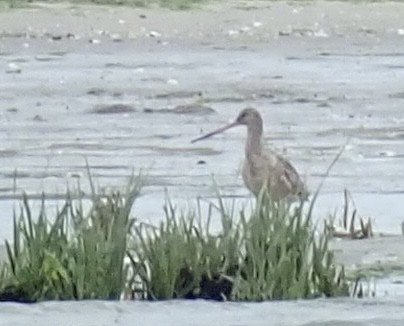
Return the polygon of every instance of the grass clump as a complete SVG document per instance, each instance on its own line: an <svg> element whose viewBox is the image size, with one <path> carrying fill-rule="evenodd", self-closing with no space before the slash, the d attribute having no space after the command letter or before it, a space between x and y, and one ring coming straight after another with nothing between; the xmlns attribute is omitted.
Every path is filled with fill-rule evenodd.
<svg viewBox="0 0 404 326"><path fill-rule="evenodd" d="M175 211L170 203L166 208L166 217L158 228L151 226L138 226L132 263L140 281L134 290L134 294L141 293L139 297L149 299L206 298L218 300L244 300L255 301L279 299L326 297L349 295L349 287L342 267L335 266L332 252L328 248L328 242L331 236L327 229L317 230L311 223L311 213L304 213L303 205L293 208L285 203L273 203L265 193L259 200L251 216L247 217L244 210L238 216L226 210L219 196L219 205L210 204L206 226L201 222L203 219L200 213L196 215L184 215ZM209 224L215 209L221 219L221 230L213 236L209 229Z"/></svg>
<svg viewBox="0 0 404 326"><path fill-rule="evenodd" d="M42 300L119 299L124 294L126 298L151 300L182 299L245 300L249 301L340 296L349 294L349 285L342 267L337 267L327 243L332 235L328 228L318 229L311 222L312 203L307 213L304 204L292 206L285 203L272 202L267 194L263 193L250 214L244 209L237 214L233 207L228 210L219 194L217 204L209 202L206 216L202 212L200 200L195 211L178 211L168 199L164 209L165 217L157 226L134 220L130 216L131 208L139 192L139 180L129 183L125 196L115 192L98 194L92 185L89 210L83 209L83 197L76 202L69 197L55 216L48 217L44 196L38 216L34 217L28 199L24 196L19 215L14 216L14 242L6 242L8 260L0 270L0 300L9 300L29 302ZM212 231L212 218L219 218L219 227Z"/></svg>
<svg viewBox="0 0 404 326"><path fill-rule="evenodd" d="M158 228L150 225L140 224L135 227L136 236L133 243L133 254L131 258L134 274L138 276L141 281L134 288L133 294L144 299L168 299L185 298L189 299L200 298L220 300L230 297L232 285L230 278L235 276L239 259L239 247L241 239L241 234L231 217L222 210L221 219L221 232L217 234L210 233L210 225L213 209L219 209L210 203L208 217L204 225L200 208L198 214L178 213L169 200L164 208L165 218Z"/></svg>
<svg viewBox="0 0 404 326"><path fill-rule="evenodd" d="M355 204L350 194L346 188L344 191L344 206L343 215L336 226L335 220L335 216L329 219L327 226L332 232L333 236L337 238L360 239L367 239L373 237L373 229L371 219L369 216L366 221L364 217L359 217L359 227L355 226L357 218L357 209L355 208ZM354 212L350 213L350 201L354 207L353 211Z"/></svg>
<svg viewBox="0 0 404 326"><path fill-rule="evenodd" d="M294 207L281 203L274 203L266 196L260 198L256 209L248 221L242 213L242 223L244 231L244 262L242 266L240 275L233 294L235 298L240 299L268 300L277 299L311 298L321 296L331 297L344 295L348 295L348 285L346 281L343 268L338 269L334 264L333 255L327 246L331 235L325 230L318 230L311 224L311 213L303 213L303 203L298 207Z"/></svg>
<svg viewBox="0 0 404 326"><path fill-rule="evenodd" d="M134 183L129 186L125 198L118 191L106 195L96 194L93 188L91 199L91 206L88 212L84 212L82 198L75 205L68 195L62 209L58 210L55 217L49 218L46 213L45 196L43 196L38 216L34 217L27 196L24 195L19 216L14 215L14 234L12 243L6 241L6 246L8 261L3 267L0 295L0 300L8 300L30 302L42 300L69 299L118 299L126 285L128 269L123 265L127 244L127 236L133 221L129 216L130 210L139 190L138 184Z"/></svg>

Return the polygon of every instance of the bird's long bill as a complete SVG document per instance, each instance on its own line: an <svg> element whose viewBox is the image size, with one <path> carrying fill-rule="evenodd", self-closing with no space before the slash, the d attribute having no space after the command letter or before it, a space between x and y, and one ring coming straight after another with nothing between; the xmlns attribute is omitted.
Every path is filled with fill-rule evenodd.
<svg viewBox="0 0 404 326"><path fill-rule="evenodd" d="M191 143L193 143L210 137L217 134L224 132L224 131L239 125L240 124L236 121L235 121L214 131L213 131L198 138L192 140Z"/></svg>

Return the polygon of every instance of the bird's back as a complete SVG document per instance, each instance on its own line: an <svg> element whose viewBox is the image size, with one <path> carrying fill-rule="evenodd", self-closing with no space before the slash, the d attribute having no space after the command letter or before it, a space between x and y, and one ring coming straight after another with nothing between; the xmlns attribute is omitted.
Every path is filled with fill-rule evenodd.
<svg viewBox="0 0 404 326"><path fill-rule="evenodd" d="M243 179L246 186L255 196L258 196L263 186L265 185L273 200L290 199L306 199L308 196L308 192L296 169L292 166L290 162L271 149L265 149L259 154L254 154L245 159L243 167Z"/></svg>

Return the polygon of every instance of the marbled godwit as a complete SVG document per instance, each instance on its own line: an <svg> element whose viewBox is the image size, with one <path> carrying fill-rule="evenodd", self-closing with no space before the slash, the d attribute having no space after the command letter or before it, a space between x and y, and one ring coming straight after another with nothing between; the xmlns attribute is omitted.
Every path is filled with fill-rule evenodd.
<svg viewBox="0 0 404 326"><path fill-rule="evenodd" d="M305 186L294 167L284 158L272 150L264 147L263 134L263 121L258 111L252 108L246 108L240 112L237 118L234 122L198 138L192 140L192 143L207 138L236 126L243 125L247 125L247 138L245 146L245 158L242 171L243 180L247 188L256 196L258 196L263 187L266 187L272 199L276 201L283 199L291 200L296 199L306 200L308 196L308 192Z"/></svg>

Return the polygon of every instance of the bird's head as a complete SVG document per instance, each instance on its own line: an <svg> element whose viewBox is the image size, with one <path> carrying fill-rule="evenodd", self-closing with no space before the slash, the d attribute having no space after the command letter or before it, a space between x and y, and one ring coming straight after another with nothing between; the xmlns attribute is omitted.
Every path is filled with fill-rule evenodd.
<svg viewBox="0 0 404 326"><path fill-rule="evenodd" d="M242 125L246 125L249 130L258 130L259 134L262 133L262 119L258 111L252 108L246 108L241 111L238 116L236 120L229 124L209 133L202 136L191 141L192 142L196 142L205 139L229 129L238 126Z"/></svg>
<svg viewBox="0 0 404 326"><path fill-rule="evenodd" d="M237 123L241 125L252 125L254 122L262 120L261 119L261 117L259 113L256 109L252 108L244 108L239 114L236 120Z"/></svg>

